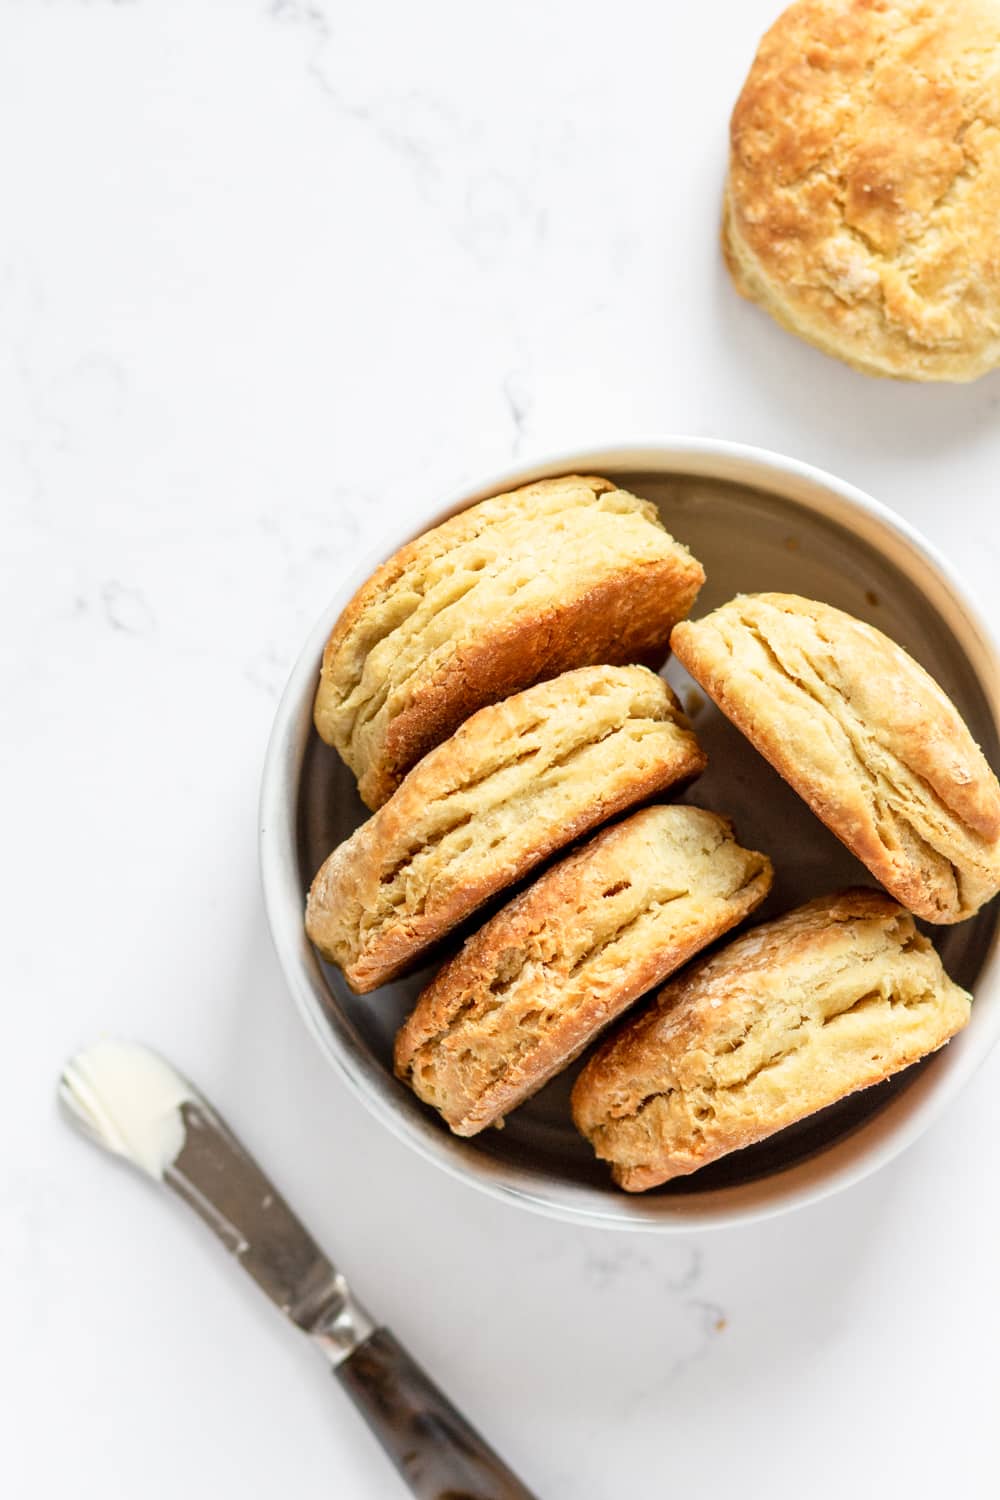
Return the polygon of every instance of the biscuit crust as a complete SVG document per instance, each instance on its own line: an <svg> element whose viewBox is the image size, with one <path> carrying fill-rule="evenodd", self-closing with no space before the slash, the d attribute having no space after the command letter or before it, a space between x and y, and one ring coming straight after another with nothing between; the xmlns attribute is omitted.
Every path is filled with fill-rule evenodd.
<svg viewBox="0 0 1000 1500"><path fill-rule="evenodd" d="M628 1191L644 1191L769 1136L854 1091L878 1083L942 1046L968 1022L971 997L948 978L933 946L915 927L912 916L880 891L856 890L818 899L739 938L668 985L648 1008L601 1045L578 1079L572 1097L574 1121L601 1158L611 1163L614 1180Z"/></svg>
<svg viewBox="0 0 1000 1500"><path fill-rule="evenodd" d="M325 648L314 713L317 730L356 774L362 799L373 809L385 802L414 763L479 708L565 670L596 663L661 665L671 627L688 613L705 578L701 564L664 530L655 507L601 478L569 476L545 480L476 504L406 546L381 566L345 608Z"/></svg>
<svg viewBox="0 0 1000 1500"><path fill-rule="evenodd" d="M306 932L323 955L340 966L353 990L366 993L413 965L423 952L486 901L567 843L629 807L700 773L707 761L668 684L641 666L578 668L479 711L413 769L390 800L329 856L313 881L306 912Z"/></svg>
<svg viewBox="0 0 1000 1500"><path fill-rule="evenodd" d="M933 679L895 643L871 626L823 603L777 593L739 596L697 622L683 622L671 635L674 653L727 716L887 890L915 914L934 923L953 923L971 916L1000 889L1000 785L951 701Z"/></svg>
<svg viewBox="0 0 1000 1500"><path fill-rule="evenodd" d="M655 806L638 812L602 832L542 875L475 933L427 986L396 1039L395 1071L426 1102L437 1108L456 1135L469 1136L497 1122L571 1062L606 1025L705 946L743 920L768 894L774 873L766 856L739 846L726 819L692 806Z"/></svg>
<svg viewBox="0 0 1000 1500"><path fill-rule="evenodd" d="M732 116L730 168L725 195L723 245L736 286L791 331L867 373L917 380L970 381L1000 364L1000 22L999 0L796 0L765 35Z"/></svg>

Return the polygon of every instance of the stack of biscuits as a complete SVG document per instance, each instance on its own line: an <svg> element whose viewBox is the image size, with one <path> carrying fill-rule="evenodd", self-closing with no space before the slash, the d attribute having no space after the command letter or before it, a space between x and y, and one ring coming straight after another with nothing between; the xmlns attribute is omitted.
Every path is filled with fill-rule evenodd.
<svg viewBox="0 0 1000 1500"><path fill-rule="evenodd" d="M1000 889L1000 786L947 695L901 648L875 629L825 604L786 594L741 595L695 623L687 620L706 576L700 562L665 530L656 507L601 477L551 478L474 505L400 550L358 592L338 620L325 650L314 712L317 730L353 771L371 816L325 860L308 893L307 935L358 994L374 991L459 936L397 1035L395 1072L459 1136L494 1127L607 1031L575 1081L572 1118L624 1190L644 1191L766 1137L853 1091L881 1081L943 1045L967 1023L971 997L952 982L914 918L949 924L971 916ZM832 893L720 944L764 902L773 882L771 859L740 844L727 813L669 800L700 776L707 758L670 687L656 673L670 650L735 725L882 885Z"/></svg>

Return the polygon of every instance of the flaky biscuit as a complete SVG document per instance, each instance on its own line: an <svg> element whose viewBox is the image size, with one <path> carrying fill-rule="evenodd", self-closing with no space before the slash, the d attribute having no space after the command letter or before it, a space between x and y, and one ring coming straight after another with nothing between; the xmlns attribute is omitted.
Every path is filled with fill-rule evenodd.
<svg viewBox="0 0 1000 1500"><path fill-rule="evenodd" d="M655 806L638 812L599 834L542 875L475 933L427 986L396 1039L395 1071L423 1100L437 1108L456 1135L470 1136L501 1119L576 1057L597 1034L632 1003L756 908L768 893L774 875L767 856L740 847L725 819L692 806Z"/></svg>
<svg viewBox="0 0 1000 1500"><path fill-rule="evenodd" d="M626 1191L641 1191L697 1169L730 1152L757 1142L852 1092L880 1082L938 1048L967 1023L971 998L948 978L932 945L915 927L912 916L880 891L856 890L816 900L737 939L668 985L651 1005L600 1046L577 1080L572 1097L574 1121Z"/></svg>
<svg viewBox="0 0 1000 1500"><path fill-rule="evenodd" d="M706 760L668 685L642 666L594 666L568 672L479 711L413 769L389 801L329 856L313 882L307 903L306 930L319 950L342 968L350 985L358 992L370 991L410 966L429 947L486 901L561 847L621 811L701 772Z"/></svg>
<svg viewBox="0 0 1000 1500"><path fill-rule="evenodd" d="M591 663L663 662L671 626L688 613L705 576L700 564L664 530L655 507L601 478L570 476L539 482L476 504L404 547L378 569L343 611L326 645L314 710L316 727L356 774L364 802L380 807L416 761L455 730L474 711L542 679Z"/></svg>
<svg viewBox="0 0 1000 1500"><path fill-rule="evenodd" d="M671 635L677 657L739 729L894 897L919 916L936 923L952 923L971 916L1000 889L1000 785L953 704L934 680L895 643L873 627L827 605L791 594L741 595L697 622L683 622Z"/></svg>
<svg viewBox="0 0 1000 1500"><path fill-rule="evenodd" d="M991 0L800 0L787 9L763 39L732 117L730 169L725 196L723 244L737 288L798 335L865 372L918 380L969 381L1000 364L1000 5Z"/></svg>

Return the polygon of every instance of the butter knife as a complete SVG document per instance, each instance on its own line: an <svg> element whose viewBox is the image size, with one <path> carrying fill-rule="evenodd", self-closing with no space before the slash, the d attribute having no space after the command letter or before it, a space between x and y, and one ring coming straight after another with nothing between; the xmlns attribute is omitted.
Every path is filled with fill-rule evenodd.
<svg viewBox="0 0 1000 1500"><path fill-rule="evenodd" d="M412 1493L422 1500L535 1500L530 1493L385 1327L377 1326L338 1271L206 1099L159 1055L135 1043L107 1040L80 1052L63 1068L58 1092L69 1121L91 1140L157 1178L191 1206L277 1308L315 1343Z"/></svg>

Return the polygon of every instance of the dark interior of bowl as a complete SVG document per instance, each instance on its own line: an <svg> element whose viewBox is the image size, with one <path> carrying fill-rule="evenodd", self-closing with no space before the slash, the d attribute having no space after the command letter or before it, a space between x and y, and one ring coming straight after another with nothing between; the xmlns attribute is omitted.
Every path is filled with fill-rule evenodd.
<svg viewBox="0 0 1000 1500"><path fill-rule="evenodd" d="M617 482L659 504L665 525L703 561L708 579L693 611L698 617L739 592L782 590L824 600L874 624L904 646L947 689L993 764L998 760L993 723L976 679L952 633L903 573L853 533L784 499L725 481L618 471ZM678 663L670 661L664 671L686 705L709 756L709 769L680 799L732 817L742 843L768 852L776 869L775 887L754 920L770 918L805 900L850 884L874 884L870 876L694 685ZM528 1173L615 1193L605 1169L571 1124L568 1099L581 1060L510 1116L502 1130L487 1130L460 1147ZM654 1191L661 1195L686 1195L747 1182L782 1170L821 1150L870 1119L896 1092L908 1088L919 1069L912 1069L881 1085L857 1094L775 1136ZM385 1075L385 1086L398 1091L398 1109L427 1118L446 1135L445 1125L391 1077L394 1033L435 965L431 965L367 997L353 996L336 969L325 965L327 1020ZM299 850L303 900L313 874L333 847L348 836L367 815L350 774L335 752L312 735L304 761L299 791ZM952 977L972 990L990 946L996 919L993 905L977 917L954 927L928 928ZM483 917L481 912L450 944L449 950Z"/></svg>

